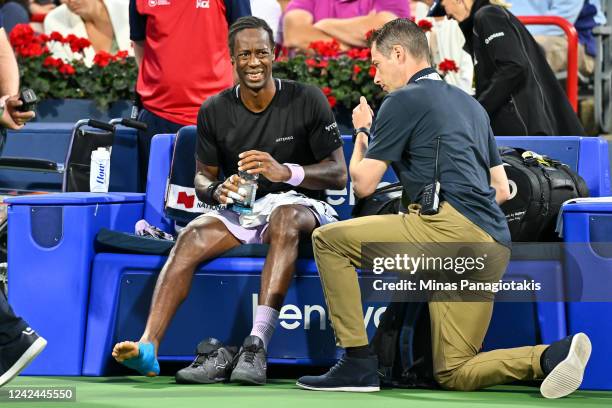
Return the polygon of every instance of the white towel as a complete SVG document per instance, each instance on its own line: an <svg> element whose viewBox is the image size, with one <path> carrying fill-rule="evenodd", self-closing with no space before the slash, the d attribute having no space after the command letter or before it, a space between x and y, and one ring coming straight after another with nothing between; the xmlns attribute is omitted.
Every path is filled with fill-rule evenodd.
<svg viewBox="0 0 612 408"><path fill-rule="evenodd" d="M284 205L301 205L312 208L322 217L329 222L337 220L338 215L334 209L328 204L324 202L310 198L293 190L285 193L269 194L255 201L253 206L252 213L248 214L243 214L239 216L240 225L245 228L254 228L258 226L263 225L269 222L270 216L277 207Z"/></svg>

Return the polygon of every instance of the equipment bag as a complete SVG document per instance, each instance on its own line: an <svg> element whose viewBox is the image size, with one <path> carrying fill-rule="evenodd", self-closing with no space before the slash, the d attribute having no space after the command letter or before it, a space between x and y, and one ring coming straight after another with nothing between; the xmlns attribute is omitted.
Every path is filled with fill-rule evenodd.
<svg viewBox="0 0 612 408"><path fill-rule="evenodd" d="M433 376L433 367L430 324L429 312L427 302L390 302L382 315L378 326L370 345L372 352L378 356L380 381L383 387L409 388L438 388ZM358 200L351 214L355 217L371 215L397 214L402 206L402 184L397 182L379 188L371 195Z"/></svg>
<svg viewBox="0 0 612 408"><path fill-rule="evenodd" d="M380 381L383 387L402 388L439 388L434 378L431 340L430 317L427 302L390 302L382 316L370 346L371 351L378 356Z"/></svg>
<svg viewBox="0 0 612 408"><path fill-rule="evenodd" d="M402 196L402 186L400 182L395 182L379 188L370 196L358 199L352 211L352 216L357 217L369 215L398 214L399 212Z"/></svg>
<svg viewBox="0 0 612 408"><path fill-rule="evenodd" d="M562 204L569 199L589 196L589 192L584 180L566 165L558 161L536 153L517 148L498 147L510 185L511 198L500 206L506 216L512 240L516 242L549 242L560 241L555 232L556 219Z"/></svg>

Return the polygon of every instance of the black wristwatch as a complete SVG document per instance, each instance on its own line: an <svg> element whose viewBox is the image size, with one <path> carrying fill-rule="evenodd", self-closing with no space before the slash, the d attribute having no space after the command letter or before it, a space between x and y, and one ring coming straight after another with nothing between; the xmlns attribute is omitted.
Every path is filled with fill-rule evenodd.
<svg viewBox="0 0 612 408"><path fill-rule="evenodd" d="M357 136L360 133L365 133L369 140L370 136L370 129L366 127L359 127L361 128L354 129L352 139L353 143L355 143Z"/></svg>

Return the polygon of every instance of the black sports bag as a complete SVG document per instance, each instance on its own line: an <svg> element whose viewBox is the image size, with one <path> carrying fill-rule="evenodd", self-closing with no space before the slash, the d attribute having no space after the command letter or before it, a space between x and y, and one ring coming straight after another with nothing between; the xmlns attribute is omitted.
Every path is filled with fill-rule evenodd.
<svg viewBox="0 0 612 408"><path fill-rule="evenodd" d="M433 376L433 367L430 325L428 306L426 302L392 302L388 304L370 344L371 351L378 356L379 364L378 370L382 387L405 388L438 388ZM353 209L352 215L356 217L372 215L398 214L401 205L403 189L401 183L397 182L379 188L370 196L359 199Z"/></svg>
<svg viewBox="0 0 612 408"><path fill-rule="evenodd" d="M370 196L358 199L352 211L352 216L357 217L371 215L398 214L401 202L403 189L400 182L395 182L379 188Z"/></svg>
<svg viewBox="0 0 612 408"><path fill-rule="evenodd" d="M565 201L573 198L590 196L585 182L582 178L566 165L557 160L518 148L498 147L510 185L511 198L500 206L506 216L513 242L547 242L560 241L555 231L556 220L561 206Z"/></svg>

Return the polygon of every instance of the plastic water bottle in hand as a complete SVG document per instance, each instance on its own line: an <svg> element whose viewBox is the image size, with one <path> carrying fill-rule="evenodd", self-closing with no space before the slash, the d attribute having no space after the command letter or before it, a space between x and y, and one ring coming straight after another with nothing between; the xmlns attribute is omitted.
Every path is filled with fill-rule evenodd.
<svg viewBox="0 0 612 408"><path fill-rule="evenodd" d="M96 150L92 151L90 173L90 192L99 192L103 193L108 192L110 171L110 153L106 148L100 147Z"/></svg>
<svg viewBox="0 0 612 408"><path fill-rule="evenodd" d="M244 172L239 172L238 175L241 179L245 180L245 183L240 183L238 192L245 197L242 201L236 200L232 207L234 211L240 214L251 214L254 201L255 201L258 184L257 182L258 178L258 174L251 174Z"/></svg>

